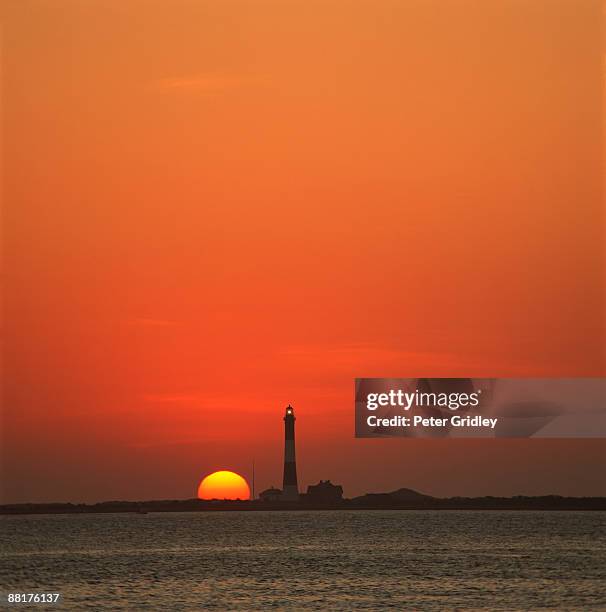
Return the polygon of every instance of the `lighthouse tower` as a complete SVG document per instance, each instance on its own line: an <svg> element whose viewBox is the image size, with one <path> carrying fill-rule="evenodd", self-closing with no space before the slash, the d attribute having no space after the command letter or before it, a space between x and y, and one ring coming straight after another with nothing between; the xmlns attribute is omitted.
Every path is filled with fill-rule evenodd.
<svg viewBox="0 0 606 612"><path fill-rule="evenodd" d="M288 405L284 418L285 428L284 472L282 498L285 501L298 501L299 497L297 482L296 462L295 453L295 418L292 406Z"/></svg>

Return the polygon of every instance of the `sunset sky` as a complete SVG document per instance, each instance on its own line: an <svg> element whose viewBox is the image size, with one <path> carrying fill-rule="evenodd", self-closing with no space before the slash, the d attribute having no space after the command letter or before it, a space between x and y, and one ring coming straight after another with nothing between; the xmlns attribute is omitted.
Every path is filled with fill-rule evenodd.
<svg viewBox="0 0 606 612"><path fill-rule="evenodd" d="M328 478L344 487L345 496L409 487L434 495L606 494L606 440L357 440L353 438L354 377L466 376L606 376L605 232L603 191L602 2L565 0L146 0L7 0L2 8L3 329L2 498L4 502L195 498L201 477L217 469L233 470L249 478L254 456L258 490L281 483L284 407L291 402L296 411L299 483L303 486Z"/></svg>

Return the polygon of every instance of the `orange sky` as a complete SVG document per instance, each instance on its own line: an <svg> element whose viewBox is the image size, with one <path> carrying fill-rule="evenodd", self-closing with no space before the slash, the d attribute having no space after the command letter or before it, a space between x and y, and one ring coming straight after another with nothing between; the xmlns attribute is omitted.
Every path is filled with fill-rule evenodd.
<svg viewBox="0 0 606 612"><path fill-rule="evenodd" d="M201 476L218 468L248 474L251 458L257 458L257 490L281 482L283 409L290 402L296 408L300 485L331 477L350 495L408 486L433 494L606 494L606 441L354 440L353 435L353 379L357 376L598 376L606 374L604 211L602 192L602 3L549 0L192 1L10 0L4 3L2 39L4 334L2 468L4 501L62 501L194 497Z"/></svg>

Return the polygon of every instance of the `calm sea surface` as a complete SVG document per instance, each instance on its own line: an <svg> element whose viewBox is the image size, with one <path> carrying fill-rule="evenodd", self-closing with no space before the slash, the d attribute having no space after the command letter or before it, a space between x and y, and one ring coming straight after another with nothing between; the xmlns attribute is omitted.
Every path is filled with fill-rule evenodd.
<svg viewBox="0 0 606 612"><path fill-rule="evenodd" d="M2 602L8 592L62 592L60 606L19 606L12 609L112 609L223 610L310 609L488 609L606 609L606 513L590 512L391 511L311 512L249 512L58 515L3 517L0 521L0 580Z"/></svg>

